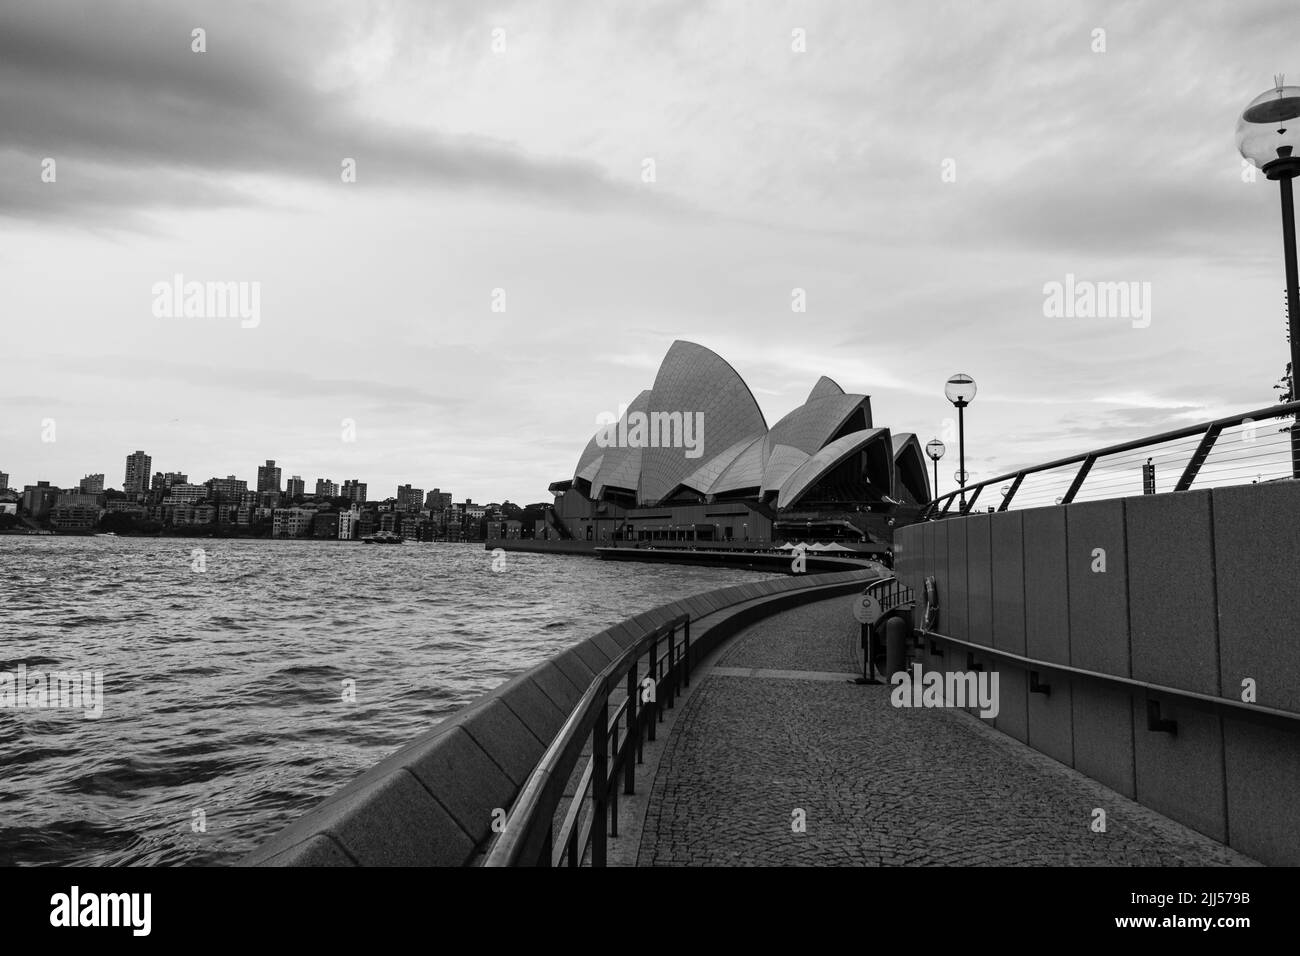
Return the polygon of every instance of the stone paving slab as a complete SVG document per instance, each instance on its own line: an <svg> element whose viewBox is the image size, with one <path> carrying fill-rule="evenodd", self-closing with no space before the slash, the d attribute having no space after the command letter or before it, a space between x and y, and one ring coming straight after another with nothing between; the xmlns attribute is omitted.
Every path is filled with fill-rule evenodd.
<svg viewBox="0 0 1300 956"><path fill-rule="evenodd" d="M704 671L672 729L653 783L637 858L640 865L1248 865L1254 861L1115 792L961 712L939 709L897 709L889 703L890 686L851 684L858 629L847 598L835 598L779 613L740 632L720 655L717 668ZM1091 830L1094 808L1107 811L1106 833Z"/></svg>
<svg viewBox="0 0 1300 956"><path fill-rule="evenodd" d="M858 676L854 673L768 669L758 668L724 667L720 666L712 669L709 675L717 677L754 677L774 679L786 679L842 682L853 680Z"/></svg>

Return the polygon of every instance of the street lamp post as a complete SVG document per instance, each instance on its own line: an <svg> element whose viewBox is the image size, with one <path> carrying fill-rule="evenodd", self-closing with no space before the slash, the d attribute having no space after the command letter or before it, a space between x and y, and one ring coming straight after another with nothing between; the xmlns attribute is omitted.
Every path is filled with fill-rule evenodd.
<svg viewBox="0 0 1300 956"><path fill-rule="evenodd" d="M1279 182L1283 233L1283 249L1287 296L1291 361L1291 401L1297 400L1297 378L1300 374L1300 338L1296 333L1297 316L1300 312L1300 282L1298 278L1295 225L1292 181L1300 172L1300 156L1293 155L1300 144L1300 86L1284 86L1284 76L1275 76L1275 87L1253 98L1237 122L1236 137L1238 149L1243 157L1266 174L1266 178ZM1300 419L1291 429L1292 478L1300 479Z"/></svg>
<svg viewBox="0 0 1300 956"><path fill-rule="evenodd" d="M945 396L959 411L959 464L958 479L961 490L960 497L960 510L963 514L967 508L964 490L967 478L964 455L964 410L974 399L977 389L973 378L964 373L956 373L945 383Z"/></svg>
<svg viewBox="0 0 1300 956"><path fill-rule="evenodd" d="M939 490L938 481L938 462L944 455L946 451L945 443L934 437L926 446L926 453L932 459L934 467L934 486L932 500L937 500Z"/></svg>

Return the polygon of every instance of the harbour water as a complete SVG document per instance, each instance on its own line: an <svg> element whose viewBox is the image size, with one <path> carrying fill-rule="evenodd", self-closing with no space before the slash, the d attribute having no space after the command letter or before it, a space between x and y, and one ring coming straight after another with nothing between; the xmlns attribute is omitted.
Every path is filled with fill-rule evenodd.
<svg viewBox="0 0 1300 956"><path fill-rule="evenodd" d="M766 578L769 574L728 569L612 563L581 557L508 553L499 572L481 545L417 544L378 548L349 542L0 536L0 674L72 671L103 674L102 716L88 719L83 708L0 707L0 865L105 864L217 864L233 862L330 793L476 696L605 626L666 601L723 586Z"/></svg>

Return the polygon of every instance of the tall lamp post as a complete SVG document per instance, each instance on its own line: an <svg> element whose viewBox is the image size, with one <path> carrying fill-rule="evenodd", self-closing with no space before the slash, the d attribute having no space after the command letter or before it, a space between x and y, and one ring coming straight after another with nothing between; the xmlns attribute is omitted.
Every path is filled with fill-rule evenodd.
<svg viewBox="0 0 1300 956"><path fill-rule="evenodd" d="M927 455L932 459L934 468L934 486L932 500L937 500L939 490L938 485L938 462L944 455L946 451L945 443L934 437L925 447Z"/></svg>
<svg viewBox="0 0 1300 956"><path fill-rule="evenodd" d="M964 455L964 410L973 400L978 389L972 377L964 373L956 373L945 383L945 397L958 409L959 419L959 462L958 481L961 489L960 498L960 510L963 514L967 508L964 490L967 478Z"/></svg>
<svg viewBox="0 0 1300 956"><path fill-rule="evenodd" d="M1237 122L1236 142L1242 156L1266 174L1266 178L1279 182L1283 233L1283 251L1286 280L1291 360L1291 401L1298 400L1296 382L1300 372L1300 338L1296 333L1297 316L1300 312L1300 284L1298 276L1292 179L1300 174L1300 156L1293 155L1300 142L1300 86L1284 86L1284 77L1275 75L1275 87L1253 98ZM1292 478L1300 479L1300 420L1291 429Z"/></svg>

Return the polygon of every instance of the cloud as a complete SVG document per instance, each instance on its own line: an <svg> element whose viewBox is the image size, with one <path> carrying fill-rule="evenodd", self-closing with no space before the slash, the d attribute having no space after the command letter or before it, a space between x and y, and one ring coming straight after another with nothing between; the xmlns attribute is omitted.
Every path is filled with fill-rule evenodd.
<svg viewBox="0 0 1300 956"><path fill-rule="evenodd" d="M10 187L0 193L0 215L97 217L157 205L214 206L254 202L240 178L287 177L324 186L339 184L343 158L357 160L357 188L482 188L583 207L618 201L650 203L646 196L613 181L592 161L530 155L512 144L480 136L451 136L379 121L364 114L350 89L327 89L312 81L342 38L331 16L295 17L274 8L204 10L209 52L190 52L194 14L173 4L98 4L90 15L82 5L56 1L35 5L8 5L0 9L0 174ZM48 155L60 163L57 184L41 183L39 161Z"/></svg>

